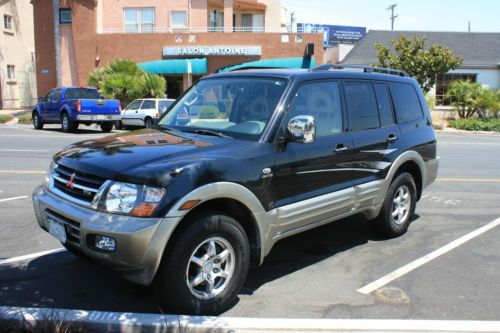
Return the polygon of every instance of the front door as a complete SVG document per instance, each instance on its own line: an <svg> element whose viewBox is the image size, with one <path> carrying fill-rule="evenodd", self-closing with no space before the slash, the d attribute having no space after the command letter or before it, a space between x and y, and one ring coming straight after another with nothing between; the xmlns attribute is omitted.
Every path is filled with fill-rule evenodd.
<svg viewBox="0 0 500 333"><path fill-rule="evenodd" d="M60 117L59 108L59 102L61 95L61 89L56 89L49 105L49 109L47 111L47 119L51 121L58 121Z"/></svg>
<svg viewBox="0 0 500 333"><path fill-rule="evenodd" d="M42 103L41 106L41 113L42 117L45 121L50 119L49 110L50 110L51 102L55 92L55 90L51 90L44 98Z"/></svg>
<svg viewBox="0 0 500 333"><path fill-rule="evenodd" d="M344 166L351 161L352 140L350 134L344 131L343 114L340 93L340 84L336 81L313 81L302 85L298 89L288 112L281 126L281 133L285 133L286 126L293 117L301 115L309 115L315 117L316 127L316 140L310 144L290 142L283 144L276 156L271 184L272 208L276 209L279 233L285 232L341 214L350 210L352 206L352 192L351 171Z"/></svg>

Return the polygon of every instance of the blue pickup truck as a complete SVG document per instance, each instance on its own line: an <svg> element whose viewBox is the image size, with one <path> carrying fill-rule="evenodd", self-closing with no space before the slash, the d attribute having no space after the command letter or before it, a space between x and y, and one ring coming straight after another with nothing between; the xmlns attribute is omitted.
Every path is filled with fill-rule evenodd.
<svg viewBox="0 0 500 333"><path fill-rule="evenodd" d="M35 129L42 129L45 124L56 124L60 123L64 132L71 132L75 131L80 123L88 125L95 123L99 124L103 132L111 132L114 122L121 119L121 108L120 101L103 99L97 89L89 87L63 87L53 89L43 98L41 98L33 110L32 117Z"/></svg>

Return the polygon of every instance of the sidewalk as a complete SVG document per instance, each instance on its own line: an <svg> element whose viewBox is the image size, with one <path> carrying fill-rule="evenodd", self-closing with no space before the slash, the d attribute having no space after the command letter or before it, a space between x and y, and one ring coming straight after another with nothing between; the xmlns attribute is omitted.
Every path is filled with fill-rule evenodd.
<svg viewBox="0 0 500 333"><path fill-rule="evenodd" d="M7 109L0 109L0 115L3 114L10 114L16 117L21 115L30 113L33 109L32 107L24 107L26 108Z"/></svg>

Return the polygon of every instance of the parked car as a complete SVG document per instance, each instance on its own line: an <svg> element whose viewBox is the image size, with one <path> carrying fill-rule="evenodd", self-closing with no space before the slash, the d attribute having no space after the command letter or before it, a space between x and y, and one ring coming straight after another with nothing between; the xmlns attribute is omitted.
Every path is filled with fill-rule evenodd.
<svg viewBox="0 0 500 333"><path fill-rule="evenodd" d="M118 128L125 127L123 128L134 127L141 127L152 128L155 123L159 118L175 101L174 99L137 99L132 102L122 111L121 116L122 114L121 124L118 124Z"/></svg>
<svg viewBox="0 0 500 333"><path fill-rule="evenodd" d="M151 285L167 310L184 313L217 314L231 307L245 280L250 265L260 265L278 240L356 214L363 214L383 236L394 237L406 233L423 190L436 178L438 167L435 136L428 107L418 84L404 72L366 68L362 72L338 70L332 64L311 70L242 71L212 75L198 81L159 121L155 129L137 131L75 144L54 156L47 183L34 190L33 200L38 223L71 251L104 263L120 271L125 278L143 285ZM191 116L190 107L198 104L201 99L211 107L200 109L196 116ZM213 100L224 101L224 105L214 107Z"/></svg>
<svg viewBox="0 0 500 333"><path fill-rule="evenodd" d="M112 130L114 121L121 120L120 109L120 102L116 100L103 99L95 88L87 87L62 87L53 89L44 97L39 99L32 112L33 126L37 129L43 129L45 124L61 124L63 132L71 132L76 130L81 122L87 125L94 123L99 124L103 132L108 132Z"/></svg>

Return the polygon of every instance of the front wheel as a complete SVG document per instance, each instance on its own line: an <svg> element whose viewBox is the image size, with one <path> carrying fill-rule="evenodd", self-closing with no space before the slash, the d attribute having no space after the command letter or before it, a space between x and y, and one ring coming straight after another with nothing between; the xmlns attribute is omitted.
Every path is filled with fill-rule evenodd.
<svg viewBox="0 0 500 333"><path fill-rule="evenodd" d="M32 119L33 125L35 129L39 130L43 129L44 124L42 120L40 118L37 112L33 112L32 115Z"/></svg>
<svg viewBox="0 0 500 333"><path fill-rule="evenodd" d="M377 230L382 235L390 237L396 237L405 233L410 225L416 206L417 191L414 179L411 174L404 172L397 176L390 185L385 197L381 211L379 215L374 222Z"/></svg>
<svg viewBox="0 0 500 333"><path fill-rule="evenodd" d="M113 122L104 122L100 124L100 125L102 132L110 132L112 130L113 126Z"/></svg>
<svg viewBox="0 0 500 333"><path fill-rule="evenodd" d="M189 226L176 237L168 247L161 264L155 282L155 287L161 303L166 310L176 313L206 315L217 315L229 308L234 302L247 276L250 258L249 242L241 225L231 217L214 212L199 216L187 222Z"/></svg>

